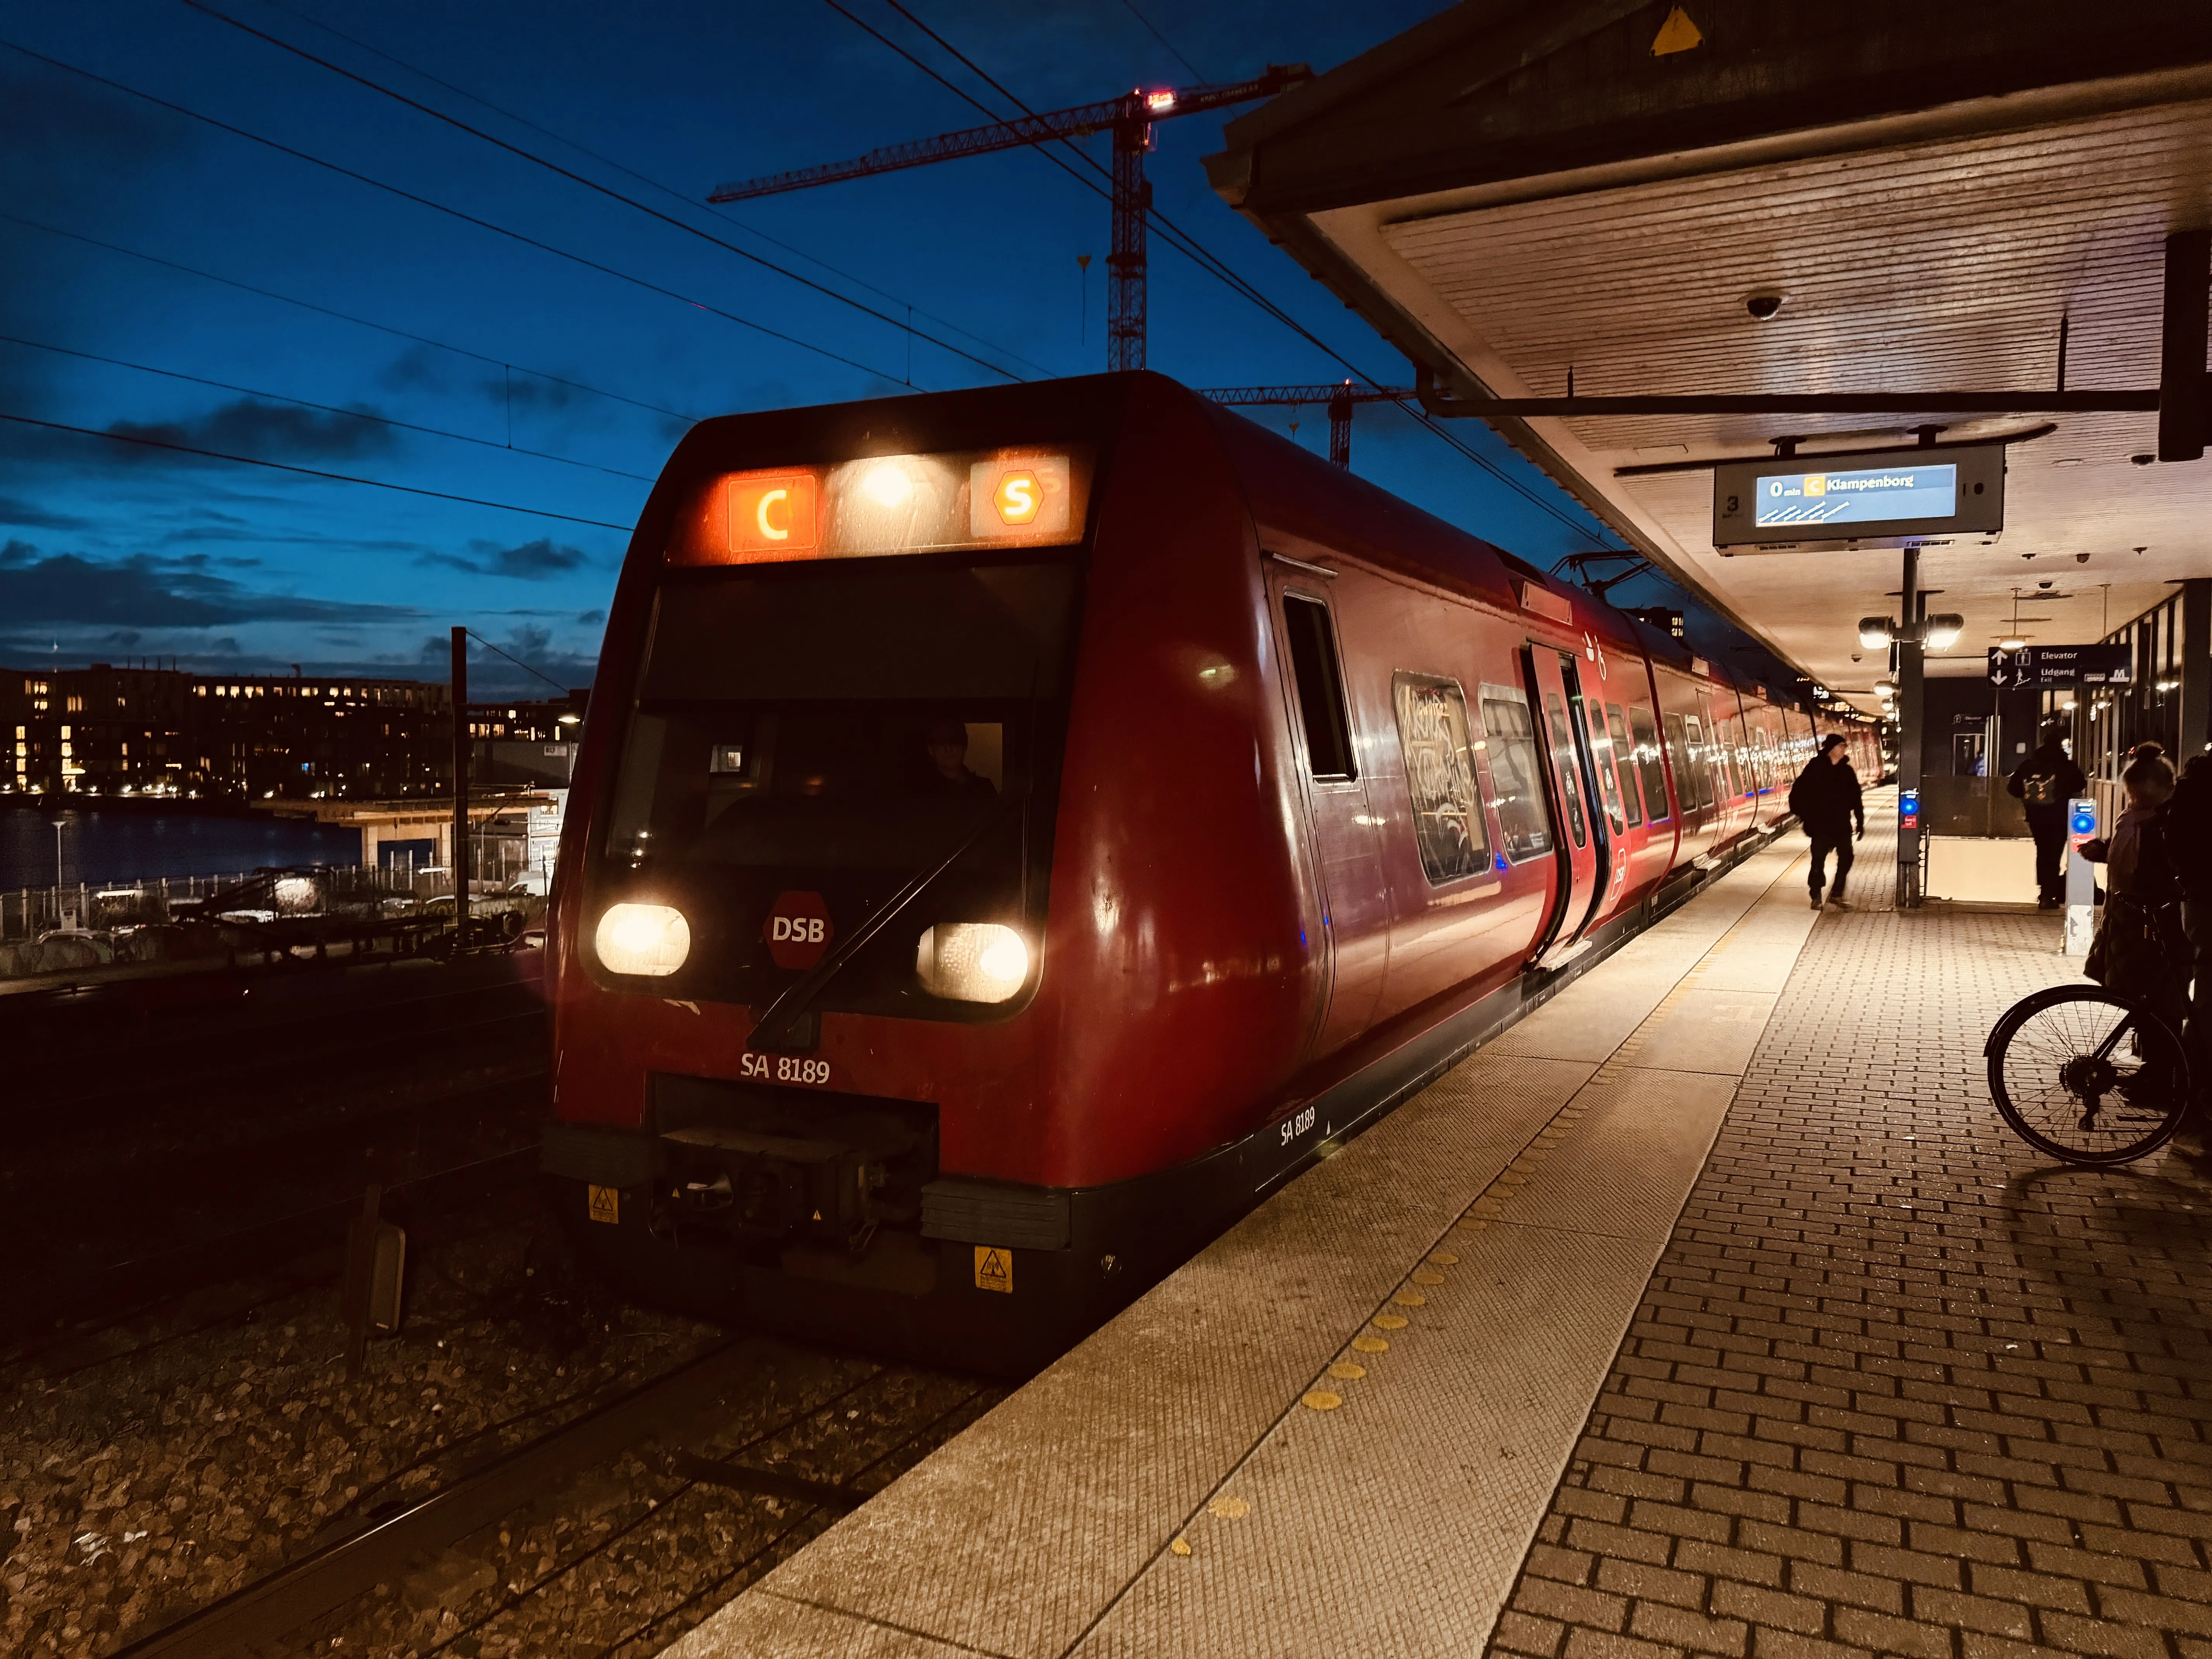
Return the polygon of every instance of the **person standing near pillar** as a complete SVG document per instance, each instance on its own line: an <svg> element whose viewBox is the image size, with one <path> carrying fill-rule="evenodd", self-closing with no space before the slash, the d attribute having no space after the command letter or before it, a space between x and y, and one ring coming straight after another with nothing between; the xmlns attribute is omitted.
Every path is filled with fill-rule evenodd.
<svg viewBox="0 0 2212 1659"><path fill-rule="evenodd" d="M2021 800L2036 849L2036 875L2039 909L2053 910L2063 903L2062 857L2067 839L2068 804L2086 790L2087 780L2081 769L2068 757L2057 734L2046 734L2033 754L2009 775L2007 793Z"/></svg>
<svg viewBox="0 0 2212 1659"><path fill-rule="evenodd" d="M1865 833L1861 785L1850 763L1846 738L1836 733L1824 738L1819 750L1798 776L1790 791L1790 807L1811 839L1811 863L1808 878L1812 909L1822 908L1826 861L1831 850L1836 856L1834 884L1826 902L1843 911L1851 908L1844 897L1844 887L1854 858L1852 844L1854 823L1859 838Z"/></svg>

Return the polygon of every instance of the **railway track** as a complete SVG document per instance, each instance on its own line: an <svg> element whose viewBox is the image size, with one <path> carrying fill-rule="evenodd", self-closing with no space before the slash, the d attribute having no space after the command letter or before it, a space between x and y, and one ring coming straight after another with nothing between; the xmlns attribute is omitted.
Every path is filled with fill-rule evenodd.
<svg viewBox="0 0 2212 1659"><path fill-rule="evenodd" d="M1000 1391L975 1379L855 1359L763 1337L727 1337L698 1326L688 1356L619 1387L585 1364L568 1391L538 1399L538 1388L509 1391L520 1407L431 1438L435 1416L392 1426L422 1443L356 1489L309 1534L294 1534L282 1561L245 1579L209 1558L190 1578L228 1589L179 1612L174 1603L104 1621L88 1610L21 1648L86 1659L339 1649L348 1654L597 1652L614 1656L654 1650L988 1409ZM379 1354L359 1414L380 1419L422 1370L407 1355L468 1348L480 1372L529 1358L526 1339L487 1351L463 1334L485 1322L450 1316ZM135 1373L103 1378L108 1395L129 1395L168 1375L201 1375L197 1354L137 1351L116 1357ZM45 1586L64 1595L85 1595L83 1553L118 1535L74 1515L61 1526L79 1530ZM235 1431L255 1445L280 1437L287 1406L260 1418L243 1411ZM186 1512L175 1516L187 1547L222 1517ZM148 1469L156 1505L168 1489ZM116 1521L125 1540L147 1535ZM0 1455L0 1496L9 1483Z"/></svg>
<svg viewBox="0 0 2212 1659"><path fill-rule="evenodd" d="M860 1504L878 1488L872 1478L972 1407L988 1390L959 1380L873 1455L806 1462L812 1474L763 1466L763 1454L811 1422L861 1408L849 1402L884 1391L886 1380L922 1376L896 1368L872 1369L708 1455L684 1447L716 1442L715 1407L759 1378L763 1359L781 1347L762 1339L742 1339L719 1345L700 1358L592 1408L562 1427L493 1459L393 1513L357 1518L357 1529L116 1650L114 1659L208 1659L276 1641L384 1585L423 1574L423 1561L647 1441L657 1445L645 1462L657 1492L637 1518L569 1553L532 1581L495 1591L442 1636L440 1649L467 1642L618 1547L645 1520L684 1498L732 1493L769 1501L769 1525L743 1540L744 1547L699 1563L699 1582L609 1644L611 1653L682 1617L750 1570L813 1518L830 1519Z"/></svg>

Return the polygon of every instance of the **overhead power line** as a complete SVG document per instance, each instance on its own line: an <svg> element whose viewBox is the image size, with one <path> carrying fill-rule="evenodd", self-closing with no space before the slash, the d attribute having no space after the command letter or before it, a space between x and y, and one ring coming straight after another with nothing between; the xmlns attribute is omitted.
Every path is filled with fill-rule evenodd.
<svg viewBox="0 0 2212 1659"><path fill-rule="evenodd" d="M1148 213L1170 244L1195 264L1353 374L1367 387L1381 391L1384 386L1325 342L1154 207ZM1425 430L1528 502L1580 536L1588 527L1433 420L1414 401L1394 399L1395 404ZM994 121L1005 117L945 76L909 50L854 15L839 0L824 0L824 3ZM1020 98L896 0L886 0L888 5L1024 113L1036 114ZM1095 193L1110 198L1109 187L1078 172L1039 145L1038 153ZM1103 179L1109 175L1097 160L1074 143L1063 141L1064 146Z"/></svg>
<svg viewBox="0 0 2212 1659"><path fill-rule="evenodd" d="M175 380L404 430L474 444L510 453L524 455L648 483L654 482L653 477L616 469L458 432L402 421L363 410L329 405L304 399L2 333L0 342Z"/></svg>
<svg viewBox="0 0 2212 1659"><path fill-rule="evenodd" d="M0 47L286 155L509 240L722 319L746 329L889 381L902 378L883 369L631 274L205 114L1 38Z"/></svg>
<svg viewBox="0 0 2212 1659"><path fill-rule="evenodd" d="M696 212L702 206L691 197L573 138L532 120L278 0L264 0L264 3L326 34L590 159ZM1054 371L927 308L921 307L796 246L722 212L714 216L746 235L779 249L862 289L1049 377Z"/></svg>
<svg viewBox="0 0 2212 1659"><path fill-rule="evenodd" d="M1022 381L1027 378L936 336L743 247L700 227L659 210L575 171L387 86L197 0L183 0L188 7L294 56L646 216L908 334L1012 381Z"/></svg>
<svg viewBox="0 0 2212 1659"><path fill-rule="evenodd" d="M341 482L459 503L482 507L629 533L635 526L504 502L227 453L145 436L58 422L0 410L0 420L13 424L275 470L329 481Z"/></svg>
<svg viewBox="0 0 2212 1659"><path fill-rule="evenodd" d="M555 688L566 693L569 689L537 668L493 643L472 629L465 627L463 632L479 645L501 657Z"/></svg>
<svg viewBox="0 0 2212 1659"><path fill-rule="evenodd" d="M158 256L0 210L1 220L204 280L444 351L627 405L687 422L697 422L698 415L669 408L465 348Z"/></svg>
<svg viewBox="0 0 2212 1659"><path fill-rule="evenodd" d="M1210 78L1200 70L1137 8L1133 0L1122 0L1123 6L1136 20L1170 55L1195 77L1201 81Z"/></svg>

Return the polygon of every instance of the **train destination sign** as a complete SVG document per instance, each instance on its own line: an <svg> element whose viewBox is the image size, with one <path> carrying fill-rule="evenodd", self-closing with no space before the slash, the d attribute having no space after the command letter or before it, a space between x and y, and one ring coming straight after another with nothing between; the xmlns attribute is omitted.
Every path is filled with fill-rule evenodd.
<svg viewBox="0 0 2212 1659"><path fill-rule="evenodd" d="M1780 551L1899 546L1942 542L1960 536L1992 536L2002 528L2003 446L1986 445L1922 451L1905 449L1723 463L1715 465L1714 546L1723 550Z"/></svg>
<svg viewBox="0 0 2212 1659"><path fill-rule="evenodd" d="M2005 688L2034 690L2133 684L2132 647L2124 643L2018 647L2010 651L1993 647L1989 653L1989 677L1993 684Z"/></svg>

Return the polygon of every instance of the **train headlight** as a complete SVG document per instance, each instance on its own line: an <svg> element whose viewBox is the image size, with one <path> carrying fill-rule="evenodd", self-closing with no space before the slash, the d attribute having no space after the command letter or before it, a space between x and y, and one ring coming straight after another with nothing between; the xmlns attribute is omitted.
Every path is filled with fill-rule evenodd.
<svg viewBox="0 0 2212 1659"><path fill-rule="evenodd" d="M983 1003L1004 1002L1017 994L1029 977L1030 950L1018 931L991 923L939 923L924 933L919 941L915 969L924 988L933 994L947 999Z"/></svg>
<svg viewBox="0 0 2212 1659"><path fill-rule="evenodd" d="M690 939L687 921L678 910L665 905L627 902L612 905L601 917L594 937L596 951L602 964L612 973L643 976L664 976L676 972L688 957Z"/></svg>

